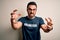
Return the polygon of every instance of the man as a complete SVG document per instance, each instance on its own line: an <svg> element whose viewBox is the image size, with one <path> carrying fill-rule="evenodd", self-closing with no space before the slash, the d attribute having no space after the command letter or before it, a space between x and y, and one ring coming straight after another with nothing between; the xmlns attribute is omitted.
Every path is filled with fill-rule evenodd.
<svg viewBox="0 0 60 40"><path fill-rule="evenodd" d="M47 33L51 31L53 29L52 24L53 26L51 18L45 18L45 19L47 22L47 23L46 25L41 17L37 17L35 16L37 9L37 4L34 2L29 2L27 6L27 11L28 15L25 17L21 17L17 22L17 18L22 15L18 14L16 14L16 11L18 10L13 10L13 12L11 14L11 24L13 29L20 29L22 26L23 39L24 40L40 40L41 39L40 36L40 29L41 27L43 31ZM48 20L49 20L50 21L48 21Z"/></svg>

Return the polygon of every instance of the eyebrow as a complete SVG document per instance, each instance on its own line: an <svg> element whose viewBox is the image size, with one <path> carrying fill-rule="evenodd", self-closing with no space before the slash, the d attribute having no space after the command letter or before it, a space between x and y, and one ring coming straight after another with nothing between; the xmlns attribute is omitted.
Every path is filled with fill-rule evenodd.
<svg viewBox="0 0 60 40"><path fill-rule="evenodd" d="M27 8L31 10L35 10L36 9Z"/></svg>

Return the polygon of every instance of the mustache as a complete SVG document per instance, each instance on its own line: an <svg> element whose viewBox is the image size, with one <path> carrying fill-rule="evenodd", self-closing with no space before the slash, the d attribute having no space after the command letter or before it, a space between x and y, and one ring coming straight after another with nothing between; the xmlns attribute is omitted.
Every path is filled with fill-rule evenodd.
<svg viewBox="0 0 60 40"><path fill-rule="evenodd" d="M29 13L32 14L34 13Z"/></svg>

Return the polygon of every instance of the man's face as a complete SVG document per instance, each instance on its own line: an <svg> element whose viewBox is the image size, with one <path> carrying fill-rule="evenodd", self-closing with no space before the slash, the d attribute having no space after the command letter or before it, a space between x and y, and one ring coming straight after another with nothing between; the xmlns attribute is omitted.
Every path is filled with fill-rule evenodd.
<svg viewBox="0 0 60 40"><path fill-rule="evenodd" d="M37 9L38 8L34 5L29 5L27 9L28 15L30 17L34 17L36 13Z"/></svg>

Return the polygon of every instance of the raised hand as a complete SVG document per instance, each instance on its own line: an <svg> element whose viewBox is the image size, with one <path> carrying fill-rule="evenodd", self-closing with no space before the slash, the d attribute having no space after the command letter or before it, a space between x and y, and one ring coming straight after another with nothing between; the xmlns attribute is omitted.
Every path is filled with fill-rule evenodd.
<svg viewBox="0 0 60 40"><path fill-rule="evenodd" d="M53 25L52 20L52 19L48 17L49 18L45 18L46 22L47 20L47 25L52 26Z"/></svg>
<svg viewBox="0 0 60 40"><path fill-rule="evenodd" d="M19 10L16 9L12 11L14 12L11 13L11 19L17 19L20 15L21 17L21 14L17 14L15 13Z"/></svg>

